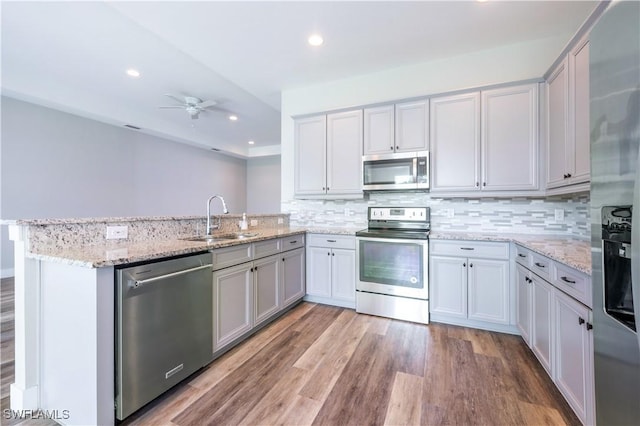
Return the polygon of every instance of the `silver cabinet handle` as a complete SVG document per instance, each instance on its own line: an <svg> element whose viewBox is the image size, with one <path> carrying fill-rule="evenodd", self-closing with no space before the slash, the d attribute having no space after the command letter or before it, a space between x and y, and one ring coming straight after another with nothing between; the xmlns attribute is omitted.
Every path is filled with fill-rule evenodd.
<svg viewBox="0 0 640 426"><path fill-rule="evenodd" d="M460 247L461 250L474 250L474 248L466 247Z"/></svg>
<svg viewBox="0 0 640 426"><path fill-rule="evenodd" d="M329 240L328 238L327 242L334 243L338 241L336 240Z"/></svg>
<svg viewBox="0 0 640 426"><path fill-rule="evenodd" d="M295 244L299 241L296 240L292 240L294 241L290 241L290 244Z"/></svg>
<svg viewBox="0 0 640 426"><path fill-rule="evenodd" d="M522 258L525 258L526 256L526 255L519 253L518 256Z"/></svg>
<svg viewBox="0 0 640 426"><path fill-rule="evenodd" d="M565 276L562 276L561 279L565 282L569 283L570 284L575 284L576 282L575 280L571 280Z"/></svg>
<svg viewBox="0 0 640 426"><path fill-rule="evenodd" d="M213 264L208 264L188 269L167 274L155 277L142 280L136 280L134 284L136 288L142 285L165 279L193 272L204 269L211 268Z"/></svg>

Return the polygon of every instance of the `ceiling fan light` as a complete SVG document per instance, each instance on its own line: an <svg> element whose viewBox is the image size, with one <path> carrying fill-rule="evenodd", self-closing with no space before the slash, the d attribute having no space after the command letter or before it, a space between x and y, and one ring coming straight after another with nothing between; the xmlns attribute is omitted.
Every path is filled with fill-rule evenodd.
<svg viewBox="0 0 640 426"><path fill-rule="evenodd" d="M126 74L131 77L133 78L137 78L141 75L139 71L135 69L131 68L126 70Z"/></svg>
<svg viewBox="0 0 640 426"><path fill-rule="evenodd" d="M229 117L228 117L230 121L237 121L238 119L239 118L235 115L229 115Z"/></svg>
<svg viewBox="0 0 640 426"><path fill-rule="evenodd" d="M251 140L249 141L248 142L249 145L253 145L256 143L252 140Z"/></svg>

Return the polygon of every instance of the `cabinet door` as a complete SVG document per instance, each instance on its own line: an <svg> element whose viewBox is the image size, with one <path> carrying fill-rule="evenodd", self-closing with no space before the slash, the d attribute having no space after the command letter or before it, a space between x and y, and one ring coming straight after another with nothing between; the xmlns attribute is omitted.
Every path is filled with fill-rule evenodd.
<svg viewBox="0 0 640 426"><path fill-rule="evenodd" d="M567 135L568 105L568 77L567 62L565 59L552 73L547 82L548 99L547 112L547 187L550 188L565 185L566 183L567 168L566 147L568 139Z"/></svg>
<svg viewBox="0 0 640 426"><path fill-rule="evenodd" d="M572 158L573 162L571 183L578 183L590 181L590 119L589 98L590 94L589 67L589 42L586 38L569 53L569 68L570 72L569 85L569 114L572 125L572 136L569 140L568 151L573 154Z"/></svg>
<svg viewBox="0 0 640 426"><path fill-rule="evenodd" d="M430 292L430 312L463 318L467 318L467 262L466 258L430 256L430 278L429 282Z"/></svg>
<svg viewBox="0 0 640 426"><path fill-rule="evenodd" d="M480 92L474 92L467 94L432 98L430 109L430 141L431 175L431 192L462 190L466 191L479 189L480 181Z"/></svg>
<svg viewBox="0 0 640 426"><path fill-rule="evenodd" d="M332 260L331 273L332 298L346 301L355 302L356 263L355 254L355 250L333 249L331 255Z"/></svg>
<svg viewBox="0 0 640 426"><path fill-rule="evenodd" d="M307 195L324 194L326 191L326 116L320 116L295 120L295 176L294 185L295 195Z"/></svg>
<svg viewBox="0 0 640 426"><path fill-rule="evenodd" d="M551 285L539 277L532 275L532 342L531 347L534 353L550 376L553 377L552 368L553 338L553 325L554 319L553 304L553 299L554 291Z"/></svg>
<svg viewBox="0 0 640 426"><path fill-rule="evenodd" d="M394 105L380 106L382 107L368 108L364 110L364 155L381 154L394 153L395 141Z"/></svg>
<svg viewBox="0 0 640 426"><path fill-rule="evenodd" d="M556 345L555 374L556 384L583 423L584 424L593 424L593 386L593 335L587 328L590 318L590 310L570 297L558 291L555 298L555 339Z"/></svg>
<svg viewBox="0 0 640 426"><path fill-rule="evenodd" d="M397 104L395 105L395 132L396 152L400 152L423 151L428 149L428 135L429 101L427 99L419 101Z"/></svg>
<svg viewBox="0 0 640 426"><path fill-rule="evenodd" d="M491 190L533 190L538 189L538 84L530 84L486 91L482 91L482 135L481 139L482 159L482 189Z"/></svg>
<svg viewBox="0 0 640 426"><path fill-rule="evenodd" d="M268 257L253 262L254 276L254 325L258 325L280 310L281 303L280 292L280 254Z"/></svg>
<svg viewBox="0 0 640 426"><path fill-rule="evenodd" d="M251 263L245 263L240 265L216 271L213 274L214 336L214 351L220 349L252 328L252 316L253 282L251 268Z"/></svg>
<svg viewBox="0 0 640 426"><path fill-rule="evenodd" d="M530 281L529 283L528 271L520 265L517 265L516 270L516 299L517 303L516 318L516 324L521 333L522 338L526 342L528 346L531 346L532 318L531 294L532 288Z"/></svg>
<svg viewBox="0 0 640 426"><path fill-rule="evenodd" d="M362 155L363 137L362 110L358 110L327 115L327 191L327 195L362 194Z"/></svg>
<svg viewBox="0 0 640 426"><path fill-rule="evenodd" d="M497 260L477 259L469 258L468 263L468 318L470 319L502 324L510 324L509 293L509 262L505 260Z"/></svg>
<svg viewBox="0 0 640 426"><path fill-rule="evenodd" d="M285 307L295 302L303 297L305 293L305 263L304 248L300 248L282 253L282 266L283 270L282 275L282 299L281 306Z"/></svg>
<svg viewBox="0 0 640 426"><path fill-rule="evenodd" d="M306 258L306 292L310 295L325 297L331 297L331 249L322 247L307 247Z"/></svg>

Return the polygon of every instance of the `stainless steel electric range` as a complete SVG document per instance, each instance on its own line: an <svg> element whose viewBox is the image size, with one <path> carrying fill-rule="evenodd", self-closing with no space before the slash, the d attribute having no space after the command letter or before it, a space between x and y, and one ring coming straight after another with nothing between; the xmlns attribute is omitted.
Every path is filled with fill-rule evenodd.
<svg viewBox="0 0 640 426"><path fill-rule="evenodd" d="M430 207L368 207L368 229L356 232L356 250L358 277L356 284L356 312L427 324L429 319L428 294L428 240L430 228Z"/></svg>

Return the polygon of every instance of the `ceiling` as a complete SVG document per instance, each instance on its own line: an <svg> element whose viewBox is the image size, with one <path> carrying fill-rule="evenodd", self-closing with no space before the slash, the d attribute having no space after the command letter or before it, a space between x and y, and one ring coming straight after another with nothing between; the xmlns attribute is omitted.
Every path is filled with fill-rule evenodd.
<svg viewBox="0 0 640 426"><path fill-rule="evenodd" d="M143 132L206 148L214 148L235 156L248 157L254 149L280 145L280 95L283 91L508 45L542 39L555 39L559 53L598 3L594 1L415 1L295 2L291 1L257 2L234 1L50 2L1 1L2 91L4 95L47 106L119 126L128 124L140 127ZM176 103L166 93L216 100L222 110L206 111L195 121L184 110L157 108ZM325 44L315 48L307 45L307 36L316 31L323 35ZM140 78L131 78L124 73L130 67L141 72ZM231 122L226 112L237 114L239 120Z"/></svg>

